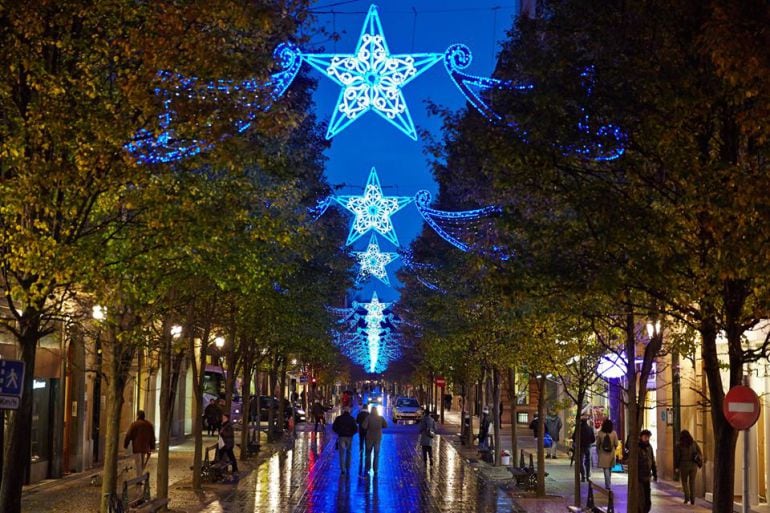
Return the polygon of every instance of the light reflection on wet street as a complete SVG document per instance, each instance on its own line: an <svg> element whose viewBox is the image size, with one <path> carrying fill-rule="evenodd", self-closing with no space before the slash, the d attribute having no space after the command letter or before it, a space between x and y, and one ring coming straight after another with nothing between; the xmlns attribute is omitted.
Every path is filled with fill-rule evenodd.
<svg viewBox="0 0 770 513"><path fill-rule="evenodd" d="M358 453L358 438L354 438L351 474L340 473L338 454L334 448L335 435L329 430L320 433L298 432L294 448L274 455L261 464L249 481L254 486L253 490L244 489L245 481L238 488L253 496L253 511L266 513L294 511L298 513L367 512L465 512L488 513L512 510L511 499L492 485L486 485L478 479L475 471L465 463L450 444L438 436L434 442L434 468L425 468L418 453L417 426L389 426L384 432L380 456L380 466L378 474L361 475L362 461Z"/></svg>

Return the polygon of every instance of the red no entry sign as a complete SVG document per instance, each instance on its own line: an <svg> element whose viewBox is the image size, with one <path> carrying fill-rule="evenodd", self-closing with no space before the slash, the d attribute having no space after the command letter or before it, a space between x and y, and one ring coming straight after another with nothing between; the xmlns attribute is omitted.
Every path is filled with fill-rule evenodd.
<svg viewBox="0 0 770 513"><path fill-rule="evenodd" d="M436 377L435 380L435 384L439 387L444 387L446 383L446 381L444 377Z"/></svg>
<svg viewBox="0 0 770 513"><path fill-rule="evenodd" d="M741 385L732 388L725 396L723 404L723 413L730 425L737 430L745 430L751 428L758 420L760 413L760 404L758 396L751 388Z"/></svg>

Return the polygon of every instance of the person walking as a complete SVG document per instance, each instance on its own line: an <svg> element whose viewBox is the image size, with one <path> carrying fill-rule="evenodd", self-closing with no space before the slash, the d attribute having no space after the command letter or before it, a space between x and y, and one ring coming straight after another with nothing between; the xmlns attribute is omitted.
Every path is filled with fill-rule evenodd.
<svg viewBox="0 0 770 513"><path fill-rule="evenodd" d="M611 486L611 476L612 468L615 466L616 460L615 452L618 445L618 439L617 434L614 430L613 422L609 419L605 419L602 424L600 431L596 436L596 447L598 459L598 466L603 469L604 476L605 488L609 490Z"/></svg>
<svg viewBox="0 0 770 513"><path fill-rule="evenodd" d="M429 459L431 467L433 464L432 451L433 439L435 435L435 421L427 409L423 412L423 416L419 424L420 443L422 450L422 456L424 465L427 465Z"/></svg>
<svg viewBox="0 0 770 513"><path fill-rule="evenodd" d="M576 439L575 435L579 435L580 446L581 448L580 453L577 457L579 462L580 468L581 481L584 482L591 477L591 458L590 449L596 440L594 430L590 423L588 416L584 414L581 418L580 425L576 429L576 433L573 433L573 440Z"/></svg>
<svg viewBox="0 0 770 513"><path fill-rule="evenodd" d="M378 469L380 447L382 436L382 430L387 427L386 421L379 413L376 407L372 407L370 414L364 421L362 426L366 431L366 451L365 474L369 473L370 468L373 469L373 473L377 475Z"/></svg>
<svg viewBox="0 0 770 513"><path fill-rule="evenodd" d="M227 458L231 465L233 475L237 477L238 470L237 463L233 450L235 445L233 424L230 421L230 415L224 412L221 417L222 423L219 432L219 436L220 438L218 443L219 449L219 458L223 459Z"/></svg>
<svg viewBox="0 0 770 513"><path fill-rule="evenodd" d="M640 509L640 513L649 513L651 509L651 488L650 477L657 482L657 469L654 455L654 451L649 441L652 434L648 429L643 429L640 434L638 460L638 478L640 486L641 495L639 505Z"/></svg>
<svg viewBox="0 0 770 513"><path fill-rule="evenodd" d="M699 446L688 430L682 430L680 436L674 461L675 472L679 472L684 494L684 504L688 503L695 504L694 495L694 488L696 475L698 470L703 464L703 456Z"/></svg>
<svg viewBox="0 0 770 513"><path fill-rule="evenodd" d="M359 457L362 462L365 450L366 430L363 426L363 423L369 415L368 406L369 405L363 404L360 409L356 417L356 422L358 426L359 438Z"/></svg>
<svg viewBox="0 0 770 513"><path fill-rule="evenodd" d="M545 419L546 431L552 437L552 443L548 451L546 458L557 459L557 445L560 440L560 434L562 427L562 419L553 411L549 411Z"/></svg>
<svg viewBox="0 0 770 513"><path fill-rule="evenodd" d="M145 411L139 410L137 414L137 418L129 427L124 439L124 449L128 449L130 443L131 447L130 451L134 459L134 466L136 473L136 477L141 477L143 474L152 452L155 448L155 438L153 425L145 419Z"/></svg>
<svg viewBox="0 0 770 513"><path fill-rule="evenodd" d="M314 417L315 424L314 431L318 431L319 423L325 426L325 412L324 408L317 398L312 407L311 411Z"/></svg>
<svg viewBox="0 0 770 513"><path fill-rule="evenodd" d="M206 420L206 424L209 436L213 436L214 432L219 430L221 419L222 411L217 403L216 399L212 398L204 411L204 419Z"/></svg>
<svg viewBox="0 0 770 513"><path fill-rule="evenodd" d="M348 473L350 468L351 455L352 437L356 434L358 427L355 420L350 414L349 408L345 407L340 415L333 421L332 429L337 435L337 447L339 452L340 468L342 474Z"/></svg>

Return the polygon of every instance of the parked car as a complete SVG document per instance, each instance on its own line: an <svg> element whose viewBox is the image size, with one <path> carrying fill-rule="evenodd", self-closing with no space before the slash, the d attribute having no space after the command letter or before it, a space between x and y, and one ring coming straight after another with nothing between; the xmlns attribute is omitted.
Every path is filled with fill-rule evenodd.
<svg viewBox="0 0 770 513"><path fill-rule="evenodd" d="M398 423L400 421L411 421L418 422L422 416L423 411L416 399L407 397L401 397L396 400L396 404L392 409L392 419L394 423Z"/></svg>
<svg viewBox="0 0 770 513"><path fill-rule="evenodd" d="M274 412L274 416L278 415L279 404L278 399L274 397L264 396L260 396L259 419L264 422L268 421L270 408L272 408ZM299 402L295 402L292 409L291 404L287 399L284 399L284 421L287 421L293 410L295 422L306 422L306 413Z"/></svg>

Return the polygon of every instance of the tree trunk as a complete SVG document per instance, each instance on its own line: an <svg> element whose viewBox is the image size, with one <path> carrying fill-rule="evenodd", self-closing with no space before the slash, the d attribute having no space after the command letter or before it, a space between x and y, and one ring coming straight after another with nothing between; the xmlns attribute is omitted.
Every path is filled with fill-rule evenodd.
<svg viewBox="0 0 770 513"><path fill-rule="evenodd" d="M545 463L544 442L545 426L546 376L543 372L537 380L539 391L537 407L539 420L538 425L537 456L537 480L536 497L545 497Z"/></svg>
<svg viewBox="0 0 770 513"><path fill-rule="evenodd" d="M201 346L199 356L196 362L195 343L195 334L193 328L193 318L191 313L184 331L188 334L188 351L193 372L193 397L192 414L193 418L192 426L194 437L194 447L192 471L192 488L198 492L202 487L201 475L203 444L203 424L202 420L203 406L203 382L205 374L207 351L211 326L209 321L205 323L201 337Z"/></svg>
<svg viewBox="0 0 770 513"><path fill-rule="evenodd" d="M493 372L493 385L494 407L493 409L495 421L494 444L495 448L494 459L494 465L499 467L501 460L500 454L501 452L501 436L502 422L500 409L501 399L500 373L498 369L494 367Z"/></svg>
<svg viewBox="0 0 770 513"><path fill-rule="evenodd" d="M30 451L32 424L32 409L33 385L37 343L41 336L40 329L40 316L29 309L23 314L27 321L22 321L18 338L18 342L21 348L21 358L25 365L22 393L18 410L8 413L8 427L6 431L6 445L3 461L5 466L0 487L0 511L10 513L21 513L21 501L22 489L30 460ZM15 471L10 471L8 462L14 462Z"/></svg>
<svg viewBox="0 0 770 513"><path fill-rule="evenodd" d="M243 374L241 394L242 400L242 416L241 423L242 427L241 434L241 449L240 458L245 461L249 455L248 446L249 448L249 439L250 417L252 413L250 410L251 403L250 398L250 391L253 363L253 353L248 349L243 356Z"/></svg>
<svg viewBox="0 0 770 513"><path fill-rule="evenodd" d="M124 401L124 390L134 354L134 347L126 345L126 341L119 341L114 332L110 336L110 343L104 346L109 352L109 366L106 423L104 461L102 477L100 513L108 513L109 494L116 493L117 483L117 470L120 447L120 424L122 408Z"/></svg>
<svg viewBox="0 0 770 513"><path fill-rule="evenodd" d="M640 421L639 417L640 409L637 400L636 365L635 367L636 351L635 320L630 305L626 313L625 334L625 353L627 364L627 384L628 388L627 397L627 413L628 431L626 441L628 452L627 512L633 513L639 511L639 494L640 490L638 478L638 443L640 428Z"/></svg>
<svg viewBox="0 0 770 513"><path fill-rule="evenodd" d="M714 464L713 487L714 493L712 507L712 512L733 511L735 485L734 481L735 465L735 452L738 432L727 423L722 410L725 393L722 383L720 363L716 345L717 329L715 320L709 316L703 320L699 329L702 340L702 356L704 363L704 371L706 375L711 403L711 417L714 436ZM730 387L741 384L742 364L738 363L737 368L733 368L733 352L731 347ZM728 339L728 343L732 346L732 342Z"/></svg>
<svg viewBox="0 0 770 513"><path fill-rule="evenodd" d="M575 429L572 435L573 443L573 447L574 471L573 475L574 479L574 505L580 508L582 499L581 495L580 476L580 457L582 449L582 445L580 441L580 428L582 412L582 408L585 400L586 390L580 388L577 393L577 405L575 419ZM628 509L629 512L636 511Z"/></svg>
<svg viewBox="0 0 770 513"><path fill-rule="evenodd" d="M274 434L275 430L275 418L276 410L273 406L272 402L273 400L277 378L277 367L278 363L277 359L277 355L274 354L268 374L268 388L269 394L268 405L268 420L267 425L268 441L273 441L275 438Z"/></svg>
<svg viewBox="0 0 770 513"><path fill-rule="evenodd" d="M511 416L511 448L512 460L516 465L518 454L517 425L517 412L518 404L516 392L516 384L515 371L513 367L508 368L508 377L509 387L508 391L509 395Z"/></svg>
<svg viewBox="0 0 770 513"><path fill-rule="evenodd" d="M156 490L157 498L168 498L169 475L168 477L170 436L173 408L173 398L175 394L172 388L171 371L172 373L170 323L164 319L160 340L160 360L161 382L159 402L160 418L157 461Z"/></svg>
<svg viewBox="0 0 770 513"><path fill-rule="evenodd" d="M280 391L278 394L278 424L276 432L282 434L284 425L285 413L284 391L286 387L287 358L287 357L283 355L280 370Z"/></svg>

